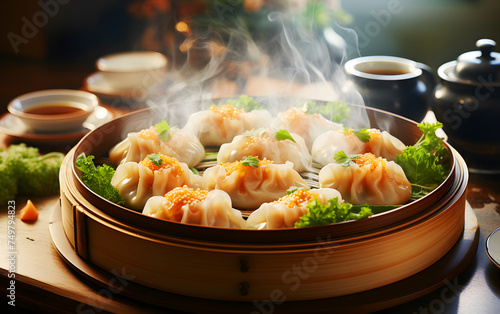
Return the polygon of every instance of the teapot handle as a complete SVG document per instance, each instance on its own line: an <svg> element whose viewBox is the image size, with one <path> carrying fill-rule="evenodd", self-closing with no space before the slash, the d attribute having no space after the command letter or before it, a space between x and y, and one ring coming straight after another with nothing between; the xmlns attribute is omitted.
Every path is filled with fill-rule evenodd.
<svg viewBox="0 0 500 314"><path fill-rule="evenodd" d="M427 83L428 88L431 94L433 92L437 84L437 81L436 76L433 69L429 66L423 63L416 62L416 67L422 70L423 75L425 80Z"/></svg>

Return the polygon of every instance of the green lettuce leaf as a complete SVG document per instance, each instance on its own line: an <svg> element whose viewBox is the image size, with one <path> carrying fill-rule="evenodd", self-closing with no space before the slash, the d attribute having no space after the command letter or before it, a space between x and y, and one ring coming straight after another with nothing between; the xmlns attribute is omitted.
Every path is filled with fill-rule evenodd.
<svg viewBox="0 0 500 314"><path fill-rule="evenodd" d="M75 162L75 166L82 172L81 179L86 186L97 194L110 201L119 205L124 205L124 200L115 187L111 184L111 180L116 170L105 164L96 167L93 161L94 156L87 156L83 153L78 156Z"/></svg>
<svg viewBox="0 0 500 314"><path fill-rule="evenodd" d="M436 131L443 126L438 122L436 123L421 123L417 126L423 131L423 135L415 145L406 147L403 152L395 157L395 162L401 166L405 174L412 186L412 194L411 199L415 200L429 193L441 183L445 180L448 175L450 170L449 155L443 143L443 140L436 135Z"/></svg>

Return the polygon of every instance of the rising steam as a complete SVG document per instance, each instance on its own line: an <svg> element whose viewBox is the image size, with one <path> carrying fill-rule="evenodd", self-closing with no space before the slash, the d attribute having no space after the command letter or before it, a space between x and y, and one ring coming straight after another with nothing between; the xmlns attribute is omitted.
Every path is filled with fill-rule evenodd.
<svg viewBox="0 0 500 314"><path fill-rule="evenodd" d="M182 122L190 114L199 109L199 100L223 97L232 97L244 94L264 97L272 107L270 111L275 113L297 104L298 99L327 100L341 100L349 104L363 105L362 97L347 79L343 66L349 55L360 55L356 46L357 42L356 33L335 25L319 31L315 30L313 22L301 19L284 11L268 13L266 22L273 31L269 35L261 33L260 40L256 42L249 29L235 17L229 27L220 27L220 20L205 20L205 25L197 25L179 48L187 54L187 59L181 66L172 69L167 76L149 95L149 105L156 107L165 104L177 103L176 110L183 108L184 114L175 114ZM369 124L364 111L355 109L352 114L356 115L354 127ZM167 114L165 109L157 109L159 114Z"/></svg>

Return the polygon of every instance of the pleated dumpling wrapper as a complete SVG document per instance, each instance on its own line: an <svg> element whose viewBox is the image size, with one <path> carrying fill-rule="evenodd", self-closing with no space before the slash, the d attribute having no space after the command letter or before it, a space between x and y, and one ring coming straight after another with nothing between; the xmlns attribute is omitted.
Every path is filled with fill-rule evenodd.
<svg viewBox="0 0 500 314"><path fill-rule="evenodd" d="M167 156L174 157L179 161L185 163L190 167L194 167L200 163L205 157L205 149L198 139L194 134L174 128L170 128L166 122L162 121L154 126L140 131L129 133L127 137L122 141L114 146L109 153L109 157L112 163L117 165L131 161L140 162L150 154L161 153Z"/></svg>
<svg viewBox="0 0 500 314"><path fill-rule="evenodd" d="M319 135L331 130L335 131L343 128L343 125L338 123L333 122L325 118L320 114L308 114L302 109L294 107L290 107L287 111L279 113L277 117L273 121L271 125L271 129L284 129L301 136L304 140L309 150L311 150L313 143Z"/></svg>
<svg viewBox="0 0 500 314"><path fill-rule="evenodd" d="M253 210L259 207L262 203L274 201L287 194L287 190L291 187L308 187L308 185L298 172L294 170L292 163L281 164L277 164L267 159L260 160L249 155L245 160L228 163L223 163L207 169L203 175L203 188L207 190L219 189L227 192L230 196L235 208L247 210Z"/></svg>
<svg viewBox="0 0 500 314"><path fill-rule="evenodd" d="M388 161L380 157L377 157L370 153L356 156L347 156L343 151L337 155L336 162L331 163L321 169L319 173L319 184L321 188L332 188L338 190L346 202L357 205L401 205L406 203L411 197L412 188L402 168L393 161ZM342 153L344 158L340 158Z"/></svg>
<svg viewBox="0 0 500 314"><path fill-rule="evenodd" d="M183 130L194 133L199 139L202 144L206 146L219 146L225 143L231 142L236 135L243 134L246 130L256 129L269 125L272 119L270 112L264 109L253 110L247 113L244 109L239 109L229 105L216 106L212 105L209 109L200 111L195 113L190 116Z"/></svg>
<svg viewBox="0 0 500 314"><path fill-rule="evenodd" d="M221 146L217 156L217 163L221 163L238 161L243 159L247 156L257 156L261 159L266 158L273 161L278 164L283 164L288 161L293 163L293 169L299 172L302 172L311 168L312 158L302 137L297 134L289 132L283 129L275 132L268 129L261 128L256 130L248 131L241 135L236 136L231 143L226 143Z"/></svg>
<svg viewBox="0 0 500 314"><path fill-rule="evenodd" d="M220 190L209 191L184 187L177 187L163 196L155 196L150 198L146 203L143 210L143 214L165 220L189 224L193 224L202 226L232 228L240 229L245 225L245 221L242 216L241 212L231 207L231 200L228 194Z"/></svg>
<svg viewBox="0 0 500 314"><path fill-rule="evenodd" d="M153 196L162 196L173 189L177 187L185 185L192 188L200 188L202 183L202 177L194 174L186 164L178 162L175 158L166 156L161 154L150 154L144 160L139 163L135 162L128 162L118 166L114 175L111 180L111 184L116 187L119 193L123 198L127 207L137 210L142 210L147 200Z"/></svg>
<svg viewBox="0 0 500 314"><path fill-rule="evenodd" d="M245 229L271 229L294 228L295 223L299 221L302 216L308 213L309 209L306 207L312 200L317 199L320 204L325 205L329 204L329 200L337 197L340 204L343 201L340 193L334 189L315 189L311 190L303 189L297 189L292 193L282 197L275 201L263 204L247 218Z"/></svg>
<svg viewBox="0 0 500 314"><path fill-rule="evenodd" d="M317 137L312 146L311 153L313 160L322 166L325 166L333 161L334 156L339 152L343 151L348 155L371 153L378 157L382 157L390 161L394 160L395 156L402 153L406 146L398 139L387 132L376 129L363 129L357 130L346 128L339 130L326 132Z"/></svg>

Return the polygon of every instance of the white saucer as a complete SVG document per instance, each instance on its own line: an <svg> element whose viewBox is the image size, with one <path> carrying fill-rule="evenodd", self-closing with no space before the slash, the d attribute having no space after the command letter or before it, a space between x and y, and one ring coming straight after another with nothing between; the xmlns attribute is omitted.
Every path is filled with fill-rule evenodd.
<svg viewBox="0 0 500 314"><path fill-rule="evenodd" d="M55 133L45 133L35 132L26 127L20 119L9 113L7 113L0 117L0 132L8 135L19 140L34 143L55 143L59 144L77 141L90 131L103 124L113 119L113 114L103 107L98 106L85 122L84 122L82 127L69 132Z"/></svg>
<svg viewBox="0 0 500 314"><path fill-rule="evenodd" d="M496 266L500 268L500 227L499 227L488 236L485 246L486 246L486 251L490 259Z"/></svg>

